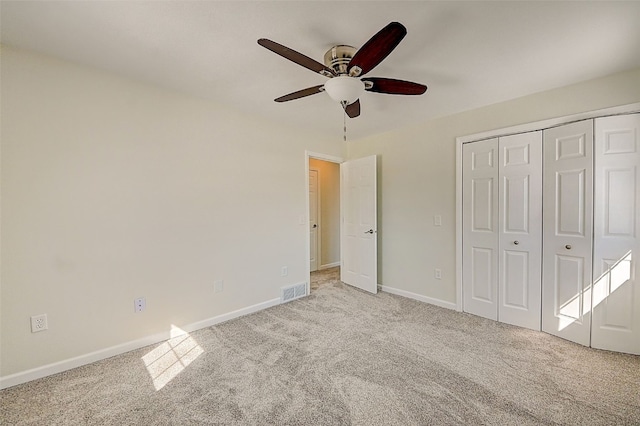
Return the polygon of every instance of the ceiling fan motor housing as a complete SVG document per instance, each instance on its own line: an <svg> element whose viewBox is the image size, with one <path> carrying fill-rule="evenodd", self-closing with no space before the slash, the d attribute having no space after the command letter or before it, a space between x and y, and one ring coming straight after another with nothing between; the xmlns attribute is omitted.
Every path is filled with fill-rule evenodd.
<svg viewBox="0 0 640 426"><path fill-rule="evenodd" d="M348 66L351 59L357 50L355 47L344 45L336 45L329 49L324 56L324 62L327 67L332 69L339 75L348 75Z"/></svg>

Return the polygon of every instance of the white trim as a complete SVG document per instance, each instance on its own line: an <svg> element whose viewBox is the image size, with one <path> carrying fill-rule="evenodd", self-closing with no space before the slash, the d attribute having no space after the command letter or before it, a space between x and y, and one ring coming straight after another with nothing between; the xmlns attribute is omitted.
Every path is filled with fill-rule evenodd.
<svg viewBox="0 0 640 426"><path fill-rule="evenodd" d="M340 260L335 262L319 266L318 270L322 270L340 266L341 264Z"/></svg>
<svg viewBox="0 0 640 426"><path fill-rule="evenodd" d="M607 108L544 120L463 136L456 138L456 263L456 309L462 311L462 219L462 144L497 137L521 133L543 130L573 122L602 117L616 115L630 114L640 112L640 102L631 104Z"/></svg>
<svg viewBox="0 0 640 426"><path fill-rule="evenodd" d="M147 346L162 342L177 336L169 331L159 333L121 344L50 364L6 376L0 378L0 390L72 369ZM263 310L281 303L280 298L276 298L234 311L180 327L180 329L188 333Z"/></svg>
<svg viewBox="0 0 640 426"><path fill-rule="evenodd" d="M539 121L483 132L456 138L456 142L464 143L497 137L542 130L567 124L572 122L608 116L635 113L640 111L640 102L631 104L591 111L580 113Z"/></svg>
<svg viewBox="0 0 640 426"><path fill-rule="evenodd" d="M455 261L456 281L456 311L463 312L462 297L462 241L462 221L463 219L462 200L462 145L458 138L456 141L456 237L456 257Z"/></svg>
<svg viewBox="0 0 640 426"><path fill-rule="evenodd" d="M305 153L307 160L307 165L308 163L309 158L313 158L319 160L336 163L341 163L345 161L342 157L338 157L309 151L305 151Z"/></svg>
<svg viewBox="0 0 640 426"><path fill-rule="evenodd" d="M403 290L383 285L379 285L380 291L381 291L415 300L421 302L427 303L447 309L456 310L456 303L446 301L425 296Z"/></svg>

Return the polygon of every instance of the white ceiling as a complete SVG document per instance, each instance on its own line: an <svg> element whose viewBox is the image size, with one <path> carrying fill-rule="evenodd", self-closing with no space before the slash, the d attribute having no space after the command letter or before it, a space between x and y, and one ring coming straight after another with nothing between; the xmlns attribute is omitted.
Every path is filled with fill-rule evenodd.
<svg viewBox="0 0 640 426"><path fill-rule="evenodd" d="M362 115L347 122L350 140L438 117L630 69L640 67L640 2L507 2L293 1L226 2L214 1L85 1L69 2L1 1L1 43L51 55L210 99L247 114L301 128L331 138L342 138L343 110L323 93L282 104L272 102L275 97L325 82L325 78L282 58L256 44L257 38L268 38L322 62L325 51L335 44L348 44L359 47L390 21L399 21L407 27L409 33L391 55L367 76L398 78L426 84L429 88L423 96L400 96L365 93L362 98Z"/></svg>

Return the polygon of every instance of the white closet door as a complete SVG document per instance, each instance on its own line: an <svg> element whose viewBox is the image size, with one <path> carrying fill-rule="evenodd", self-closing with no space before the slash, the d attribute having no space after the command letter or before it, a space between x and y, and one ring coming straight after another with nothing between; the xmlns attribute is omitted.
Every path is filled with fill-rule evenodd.
<svg viewBox="0 0 640 426"><path fill-rule="evenodd" d="M590 342L592 258L593 188L592 176L593 120L587 120L546 130L543 133L544 145L543 267L542 329L546 332L588 346Z"/></svg>
<svg viewBox="0 0 640 426"><path fill-rule="evenodd" d="M507 323L540 331L541 323L542 201L542 132L538 131L499 138L499 199L500 222L499 245L499 297L498 320Z"/></svg>
<svg viewBox="0 0 640 426"><path fill-rule="evenodd" d="M592 347L636 354L640 354L640 292L638 258L640 254L640 239L637 234L640 227L640 172L640 114L595 119L595 170L594 275L592 332L591 343Z"/></svg>
<svg viewBox="0 0 640 426"><path fill-rule="evenodd" d="M498 309L497 297L498 291L498 152L498 138L463 145L463 311L497 321Z"/></svg>

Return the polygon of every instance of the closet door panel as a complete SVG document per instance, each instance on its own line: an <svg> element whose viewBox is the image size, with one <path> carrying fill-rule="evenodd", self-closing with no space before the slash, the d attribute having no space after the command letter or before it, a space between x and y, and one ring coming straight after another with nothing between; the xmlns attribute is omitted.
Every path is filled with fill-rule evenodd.
<svg viewBox="0 0 640 426"><path fill-rule="evenodd" d="M556 172L555 180L554 184L556 209L555 221L555 235L565 237L575 236L579 238L585 236L585 229L586 199L587 195L585 190L587 169L583 168L584 169L561 171Z"/></svg>
<svg viewBox="0 0 640 426"><path fill-rule="evenodd" d="M498 239L498 139L492 139L464 145L463 152L463 310L467 312L497 321Z"/></svg>
<svg viewBox="0 0 640 426"><path fill-rule="evenodd" d="M546 332L588 346L590 342L592 257L593 183L593 120L587 120L550 129L544 131L544 173L543 240L542 329Z"/></svg>
<svg viewBox="0 0 640 426"><path fill-rule="evenodd" d="M594 273L592 336L592 347L630 353L640 354L640 294L638 258L640 254L640 240L638 233L640 226L640 139L640 114L600 118L595 120L595 166Z"/></svg>
<svg viewBox="0 0 640 426"><path fill-rule="evenodd" d="M509 308L520 310L529 310L529 290L530 284L527 272L530 266L529 254L525 252L510 250L504 250L501 262L501 280L505 283L503 286L502 309L499 313L503 323L505 318L504 309Z"/></svg>
<svg viewBox="0 0 640 426"><path fill-rule="evenodd" d="M499 289L500 297L498 315L499 321L540 331L541 317L541 269L542 217L542 132L531 132L499 138L500 214L500 227L499 242L500 262Z"/></svg>

